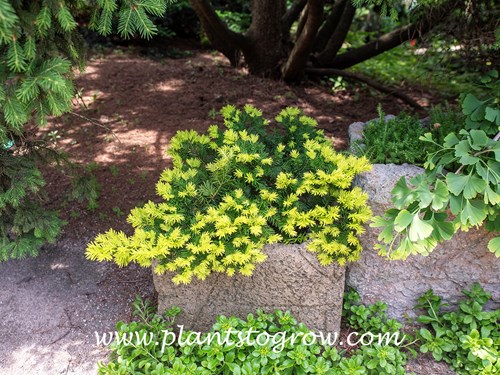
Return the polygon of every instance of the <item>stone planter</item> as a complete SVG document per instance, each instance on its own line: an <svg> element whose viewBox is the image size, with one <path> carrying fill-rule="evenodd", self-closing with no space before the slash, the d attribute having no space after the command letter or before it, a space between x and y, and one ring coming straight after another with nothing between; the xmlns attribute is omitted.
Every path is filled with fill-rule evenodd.
<svg viewBox="0 0 500 375"><path fill-rule="evenodd" d="M367 227L366 233L361 237L363 251L360 261L349 265L346 276L346 285L356 288L365 303L370 303L380 300L388 303L388 312L391 317L402 319L406 316L418 315L413 309L419 296L431 288L453 306L463 297L461 290L469 286L474 282L479 282L485 290L491 293L493 298L488 308L500 309L500 260L487 250L487 243L494 235L482 229L459 232L449 241L442 243L428 256L411 256L405 261L390 261L379 256L374 248L380 229ZM401 176L412 177L423 172L423 169L413 165L376 164L371 171L359 176L355 183L369 193L369 203L375 215L382 215L386 209L392 207L390 192ZM363 123L351 124L349 131L351 142L362 136Z"/></svg>
<svg viewBox="0 0 500 375"><path fill-rule="evenodd" d="M251 277L237 275L230 277L224 274L212 274L204 282L196 279L187 285L175 285L171 280L172 274L154 275L154 284L158 293L159 311L162 312L174 305L181 307L184 311L176 320L176 324L183 324L185 328L200 331L208 330L214 323L217 315L234 316L245 318L248 313L255 313L259 308L272 313L275 309L289 310L298 321L305 323L308 328L315 331L332 332L339 332L345 279L345 268L335 264L327 267L321 266L314 255L305 249L305 244L297 245L287 245L279 244L266 246L265 251L269 258L265 262L257 265Z"/></svg>

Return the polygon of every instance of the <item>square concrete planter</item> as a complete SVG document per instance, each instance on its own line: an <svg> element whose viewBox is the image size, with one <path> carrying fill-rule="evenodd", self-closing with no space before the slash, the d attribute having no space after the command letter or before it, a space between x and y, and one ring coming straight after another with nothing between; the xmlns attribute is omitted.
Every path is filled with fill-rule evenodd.
<svg viewBox="0 0 500 375"><path fill-rule="evenodd" d="M483 229L472 229L468 232L458 232L452 239L441 244L428 256L412 256L404 261L391 261L379 256L374 248L380 229L368 227L365 233L360 238L363 249L360 261L349 265L346 276L346 285L356 288L365 303L370 303L380 300L388 304L388 312L391 317L402 319L407 315L412 316L418 315L413 309L419 296L431 288L453 306L463 297L461 290L469 287L472 283L479 282L485 290L492 294L492 300L487 308L500 309L500 260L487 250L487 243L495 235ZM416 175L423 173L423 169L413 165L375 164L370 172L364 173L357 178L356 184L368 193L370 205L375 215L381 215L392 205L390 192L401 177L405 176L407 180ZM355 139L361 139L364 123L355 123L350 126L349 132L351 144Z"/></svg>
<svg viewBox="0 0 500 375"><path fill-rule="evenodd" d="M315 255L307 251L304 244L296 245L266 245L265 251L268 256L266 261L257 265L252 277L237 275L230 277L224 274L213 274L203 281L195 279L188 285L175 285L171 280L173 275L169 273L161 275L154 274L154 284L158 293L159 311L162 312L174 305L181 307L184 311L176 320L176 324L183 324L185 328L200 331L208 330L214 323L218 315L246 317L248 313L255 313L259 308L272 313L275 309L289 310L298 321L305 323L308 328L315 331L339 332L345 279L345 268L335 264L325 267L320 265Z"/></svg>

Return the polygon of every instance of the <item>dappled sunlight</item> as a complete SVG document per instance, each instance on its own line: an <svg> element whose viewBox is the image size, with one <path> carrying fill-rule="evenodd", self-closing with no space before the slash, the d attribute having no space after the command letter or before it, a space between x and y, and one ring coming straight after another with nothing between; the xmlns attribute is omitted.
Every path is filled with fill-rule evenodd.
<svg viewBox="0 0 500 375"><path fill-rule="evenodd" d="M181 90L185 83L183 80L173 79L172 80L164 81L160 82L149 89L154 92L156 91L167 92L177 91Z"/></svg>
<svg viewBox="0 0 500 375"><path fill-rule="evenodd" d="M84 204L67 205L67 195L62 192L70 190L70 182L61 182L61 175L55 173L46 180L54 207L64 204L63 218L69 222L64 230L80 233L95 228L101 231L111 226L128 229L125 219L130 209L151 199L156 200L155 184L163 169L171 166L171 160L166 153L170 140L178 130L195 130L203 133L211 124L223 125L219 111L225 104L232 104L241 108L248 103L262 110L265 117L273 122L276 115L284 108L295 106L317 120L318 126L332 142L336 149L347 148L347 127L351 122L373 119L379 101L388 113L398 113L402 108L394 98L367 94L365 89L354 86L348 90L333 91L326 86L312 82L306 85L290 86L281 81L249 75L245 68L233 68L221 54L198 52L185 58L156 61L132 55L114 54L90 60L86 71L78 75L75 84L81 97L73 100L73 112L50 120L48 126L40 131L41 136L66 152L73 161L90 166L100 186L100 195L97 212L88 210Z"/></svg>
<svg viewBox="0 0 500 375"><path fill-rule="evenodd" d="M50 268L53 270L61 269L65 269L69 267L68 265L61 263L55 262L50 265Z"/></svg>
<svg viewBox="0 0 500 375"><path fill-rule="evenodd" d="M8 359L9 368L16 369L11 375L38 374L58 374L75 373L76 368L78 374L86 374L97 373L97 365L96 361L82 361L75 358L71 353L76 348L89 345L81 340L76 340L56 348L52 345L41 345L31 344L28 336L26 339L27 344L18 348L11 353ZM90 351L90 358L98 359L103 355L102 351L96 348Z"/></svg>

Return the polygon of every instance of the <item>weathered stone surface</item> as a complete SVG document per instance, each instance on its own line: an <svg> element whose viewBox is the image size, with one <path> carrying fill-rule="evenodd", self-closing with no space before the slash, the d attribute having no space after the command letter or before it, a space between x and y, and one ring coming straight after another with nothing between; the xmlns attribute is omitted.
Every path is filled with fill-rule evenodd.
<svg viewBox="0 0 500 375"><path fill-rule="evenodd" d="M382 215L386 209L392 207L391 192L398 180L404 175L408 180L413 177L424 172L424 169L410 164L397 165L393 164L374 164L372 170L357 176L355 182L356 185L361 187L369 196L369 202L374 213L374 215Z"/></svg>
<svg viewBox="0 0 500 375"><path fill-rule="evenodd" d="M363 139L363 129L366 123L362 122L357 122L352 124L351 124L348 129L348 136L349 134L350 143L352 143L356 141L362 141Z"/></svg>
<svg viewBox="0 0 500 375"><path fill-rule="evenodd" d="M405 315L413 316L418 315L412 310L418 297L430 288L453 306L462 297L461 290L468 287L474 282L480 282L484 289L494 296L488 308L500 308L500 261L487 250L487 243L494 235L482 229L458 233L450 240L440 245L427 257L413 256L404 261L389 261L379 256L373 248L380 229L368 227L366 233L360 238L364 249L360 261L349 265L346 277L346 284L356 289L361 295L364 302L371 303L380 300L387 303L389 316L404 320ZM365 173L358 177L356 184L369 193L369 203L375 215L381 215L387 208L391 207L390 192L401 176L411 177L422 172L422 169L413 165L376 164L370 172Z"/></svg>
<svg viewBox="0 0 500 375"><path fill-rule="evenodd" d="M218 315L235 316L245 318L248 313L253 313L260 308L268 312L278 309L291 311L296 319L304 323L311 329L316 331L331 332L339 331L345 276L345 268L337 265L321 266L314 255L305 249L305 244L297 245L279 245L267 245L265 249L268 258L265 262L258 265L250 278L240 275L229 277L224 274L212 274L205 281L195 280L189 285L176 285L171 282L172 274L154 275L154 283L158 293L159 309L161 313L173 305L181 307L184 311L176 320L176 324L184 324L187 329L202 331L211 327Z"/></svg>

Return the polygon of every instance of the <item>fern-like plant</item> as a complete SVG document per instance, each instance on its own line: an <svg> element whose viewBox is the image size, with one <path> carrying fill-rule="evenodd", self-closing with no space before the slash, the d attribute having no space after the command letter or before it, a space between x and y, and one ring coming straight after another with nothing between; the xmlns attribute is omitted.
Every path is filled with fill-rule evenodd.
<svg viewBox="0 0 500 375"><path fill-rule="evenodd" d="M256 264L265 260L266 256L262 249L265 244L277 242L308 242L307 248L317 254L320 264L327 265L335 261L341 264L358 259L361 249L357 235L365 231L363 226L372 216L367 204L367 194L351 184L357 174L370 169L368 159L335 153L329 140L317 129L315 120L305 116L296 107L283 110L276 118L276 126L268 127L268 122L256 108L247 105L242 112L233 106L226 106L223 111L225 130L212 125L206 134L189 131L178 132L171 141L169 152L173 159L173 168L164 170L157 185L157 192L163 201L159 203L149 202L142 207L133 209L127 220L136 230L131 237L113 230L99 236L87 247L87 258L98 261L113 260L121 266L134 262L146 267L157 259L156 272L171 271L177 273L172 280L177 283L189 283L193 277L204 279L212 272L251 274Z"/></svg>

